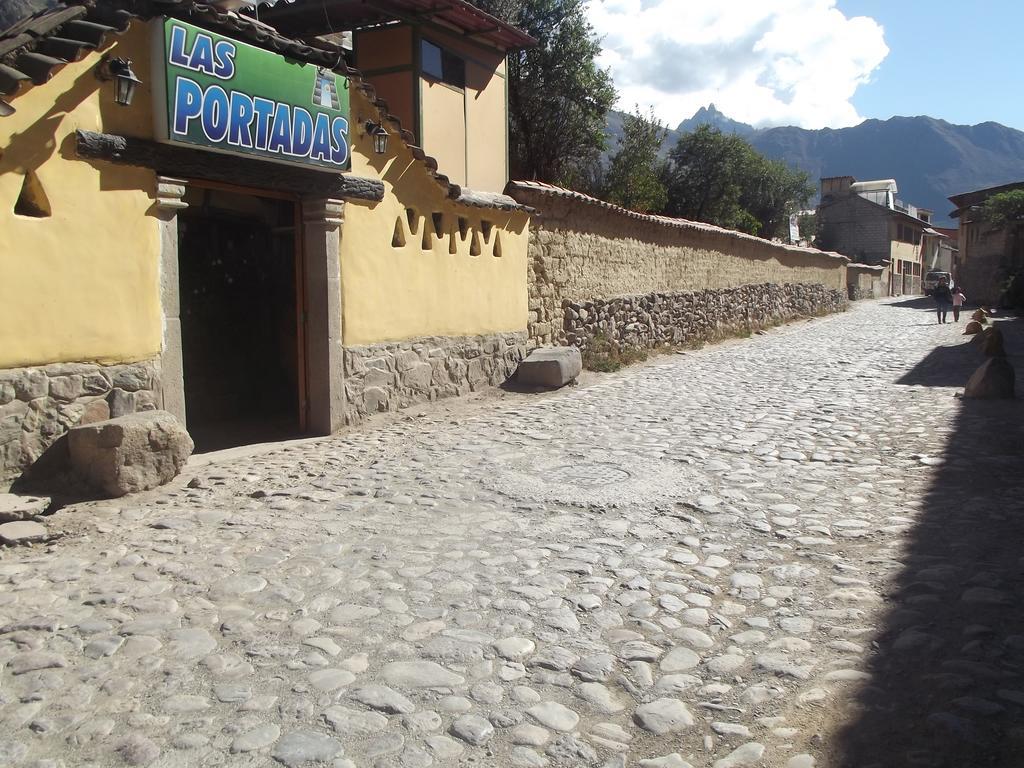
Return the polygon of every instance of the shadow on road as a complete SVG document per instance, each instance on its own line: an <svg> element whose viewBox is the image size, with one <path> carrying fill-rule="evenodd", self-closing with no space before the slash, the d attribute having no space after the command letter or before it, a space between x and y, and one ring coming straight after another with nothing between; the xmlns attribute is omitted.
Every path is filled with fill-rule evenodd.
<svg viewBox="0 0 1024 768"><path fill-rule="evenodd" d="M876 648L868 669L870 679L859 693L853 715L838 735L839 765L848 768L923 766L970 768L974 766L1024 767L1024 400L1011 401L962 401L947 445L936 444L933 454L944 460L925 498L901 559L901 571L888 598L889 608L876 637ZM937 349L900 382L936 386L961 386L982 359L978 352L964 346ZM1024 347L1024 327L1019 321L1000 323L1005 337L1021 382L1020 350Z"/></svg>
<svg viewBox="0 0 1024 768"><path fill-rule="evenodd" d="M930 310L934 315L935 305L934 300L930 297L920 296L910 297L889 303L889 306L900 308Z"/></svg>
<svg viewBox="0 0 1024 768"><path fill-rule="evenodd" d="M974 337L962 336L956 346L940 346L935 348L912 369L897 381L896 384L940 387L963 387L973 371L984 362L980 342L970 343Z"/></svg>

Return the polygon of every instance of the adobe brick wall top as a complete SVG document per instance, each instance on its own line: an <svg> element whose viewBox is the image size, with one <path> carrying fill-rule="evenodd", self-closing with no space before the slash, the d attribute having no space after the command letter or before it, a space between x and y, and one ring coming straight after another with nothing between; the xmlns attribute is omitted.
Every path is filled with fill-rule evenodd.
<svg viewBox="0 0 1024 768"><path fill-rule="evenodd" d="M701 248L708 247L758 258L778 257L783 254L819 261L824 265L835 266L848 262L848 257L838 253L774 242L755 236L705 223L664 216L638 213L579 192L537 181L510 181L506 188L506 193L520 203L537 209L543 221L539 222L545 229L562 228L573 228L575 223L586 219L588 232L593 231L594 217L579 215L597 210L608 231L601 233L611 236L619 233L665 245Z"/></svg>

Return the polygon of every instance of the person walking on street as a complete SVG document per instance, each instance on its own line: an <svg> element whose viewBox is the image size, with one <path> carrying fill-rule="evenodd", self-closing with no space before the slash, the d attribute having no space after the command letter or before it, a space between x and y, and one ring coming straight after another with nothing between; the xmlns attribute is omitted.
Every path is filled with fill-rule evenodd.
<svg viewBox="0 0 1024 768"><path fill-rule="evenodd" d="M952 300L952 296L948 282L944 280L937 285L933 291L933 295L936 305L936 310L939 323L947 323L947 314L949 306Z"/></svg>
<svg viewBox="0 0 1024 768"><path fill-rule="evenodd" d="M958 322L961 309L966 298L960 289L958 287L954 289L952 296L952 307L954 319L954 322Z"/></svg>

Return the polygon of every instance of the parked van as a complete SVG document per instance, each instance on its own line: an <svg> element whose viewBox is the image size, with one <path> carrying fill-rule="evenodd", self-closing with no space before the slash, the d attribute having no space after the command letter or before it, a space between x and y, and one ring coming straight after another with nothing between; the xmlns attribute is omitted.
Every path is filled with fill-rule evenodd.
<svg viewBox="0 0 1024 768"><path fill-rule="evenodd" d="M925 276L922 285L925 295L931 295L934 289L941 281L945 280L948 284L950 288L954 288L954 282L950 273L943 271L928 271Z"/></svg>

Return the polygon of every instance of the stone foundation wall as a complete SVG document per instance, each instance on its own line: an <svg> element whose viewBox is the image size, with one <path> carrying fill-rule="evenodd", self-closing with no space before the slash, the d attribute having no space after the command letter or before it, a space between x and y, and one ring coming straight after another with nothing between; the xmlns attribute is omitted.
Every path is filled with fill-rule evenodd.
<svg viewBox="0 0 1024 768"><path fill-rule="evenodd" d="M566 301L577 303L654 295L715 295L746 286L800 284L821 286L847 295L846 266L849 260L840 254L782 244L701 223L635 213L584 195L534 182L510 182L506 192L521 203L537 208L542 214L533 223L529 245L529 306L528 329L532 346L567 343L562 311Z"/></svg>
<svg viewBox="0 0 1024 768"><path fill-rule="evenodd" d="M847 298L842 291L814 284L758 284L718 290L652 294L601 299L580 303L565 301L562 331L567 342L584 348L598 334L622 347L650 348L662 345L702 342L750 332L802 317L815 316L844 310L847 306Z"/></svg>
<svg viewBox="0 0 1024 768"><path fill-rule="evenodd" d="M104 366L96 364L66 363L35 367L0 370L0 490L5 490L33 463L71 427L80 423L90 423L158 407L159 376L155 361L142 363Z"/></svg>
<svg viewBox="0 0 1024 768"><path fill-rule="evenodd" d="M504 383L514 372L526 353L526 332L464 337L428 337L399 342L347 347L344 352L346 405L345 424L357 423L372 413L398 410L416 404L464 394Z"/></svg>

